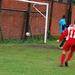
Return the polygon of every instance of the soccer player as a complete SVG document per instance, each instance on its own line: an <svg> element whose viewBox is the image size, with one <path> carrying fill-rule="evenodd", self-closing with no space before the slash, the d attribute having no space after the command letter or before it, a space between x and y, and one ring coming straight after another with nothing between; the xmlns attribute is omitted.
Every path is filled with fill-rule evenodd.
<svg viewBox="0 0 75 75"><path fill-rule="evenodd" d="M60 32L61 35L66 29L66 19L65 21L66 15L63 15L59 22ZM61 42L59 46L59 47L61 50L66 40L66 38L64 38Z"/></svg>
<svg viewBox="0 0 75 75"><path fill-rule="evenodd" d="M63 51L60 59L60 67L63 67L64 63L65 63L66 68L68 65L68 60L69 62L72 57L75 50L75 20L73 25L68 27L60 36L60 38L56 41L58 42L62 41L65 37L66 36L67 36L66 39L66 41L63 47ZM66 59L66 54L69 50L71 52L69 53L67 58Z"/></svg>

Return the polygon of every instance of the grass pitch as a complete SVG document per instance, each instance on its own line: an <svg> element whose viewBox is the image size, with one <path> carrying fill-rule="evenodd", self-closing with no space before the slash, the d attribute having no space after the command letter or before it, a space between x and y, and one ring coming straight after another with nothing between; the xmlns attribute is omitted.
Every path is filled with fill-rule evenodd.
<svg viewBox="0 0 75 75"><path fill-rule="evenodd" d="M74 75L75 73L75 60L74 62L75 58L75 54L69 63L69 67L61 67L57 66L59 65L59 62L60 56L62 52L63 51L59 50L54 49L56 50L48 49L40 48L28 47L27 45L23 44L0 44L0 75Z"/></svg>

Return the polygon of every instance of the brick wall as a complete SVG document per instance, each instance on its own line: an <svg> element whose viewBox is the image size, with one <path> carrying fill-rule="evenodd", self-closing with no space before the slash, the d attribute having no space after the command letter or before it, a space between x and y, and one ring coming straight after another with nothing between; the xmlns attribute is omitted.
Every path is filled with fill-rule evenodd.
<svg viewBox="0 0 75 75"><path fill-rule="evenodd" d="M12 11L6 10L2 10L2 27L3 37L6 38L10 38L14 39L15 38L23 38L25 34L26 22L26 12ZM69 5L65 4L54 2L53 13L52 18L51 31L50 31L52 35L60 35L59 30L59 20L60 20L62 15L65 14L67 15L68 6ZM39 34L43 35L44 34L45 24L45 18L38 13L37 12L34 8L33 9L31 4L31 12L30 16L31 15L30 19L30 23L31 33L34 35L41 35ZM10 8L14 9L12 8L16 9L27 10L27 5L28 5L27 3L19 2L15 0L2 0L2 8ZM41 6L41 7L39 6L35 6L41 11L41 13L42 11L45 16L44 12L45 14L45 8L46 10L45 6ZM51 5L51 4L49 0L37 0L35 1L49 2L50 6ZM73 10L72 14L74 14L75 5L74 7L73 5ZM49 8L49 17L50 15L50 7ZM72 20L74 20L74 16L72 16ZM37 13L34 13L35 12ZM50 21L50 18L49 19ZM49 24L49 21L48 22Z"/></svg>
<svg viewBox="0 0 75 75"><path fill-rule="evenodd" d="M24 36L25 31L26 17L26 13L24 12L13 11L7 10L2 10L2 27L3 37L6 38L13 38L11 39L16 38L23 38ZM17 9L26 10L27 8L27 3L19 2L18 2L14 0L2 0L2 8L8 8Z"/></svg>

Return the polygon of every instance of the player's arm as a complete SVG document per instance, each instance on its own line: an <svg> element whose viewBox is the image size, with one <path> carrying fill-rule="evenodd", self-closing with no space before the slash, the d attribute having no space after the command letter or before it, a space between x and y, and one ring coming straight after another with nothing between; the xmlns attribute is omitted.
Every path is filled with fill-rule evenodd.
<svg viewBox="0 0 75 75"><path fill-rule="evenodd" d="M58 40L56 41L58 42L62 41L68 34L68 29L66 29L60 36Z"/></svg>

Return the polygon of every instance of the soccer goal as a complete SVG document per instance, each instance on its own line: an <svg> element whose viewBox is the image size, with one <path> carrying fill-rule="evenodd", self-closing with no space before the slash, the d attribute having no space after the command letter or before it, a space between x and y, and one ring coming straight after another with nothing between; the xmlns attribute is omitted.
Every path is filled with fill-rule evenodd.
<svg viewBox="0 0 75 75"><path fill-rule="evenodd" d="M49 4L47 3L34 1L24 0L17 0L17 1L30 3L33 4L33 8L41 15L44 17L42 18L46 18L45 19L44 32L44 43L46 43L47 37L47 33L48 21L48 14ZM45 15L35 6L38 5L45 6L46 10L44 11L46 12Z"/></svg>

